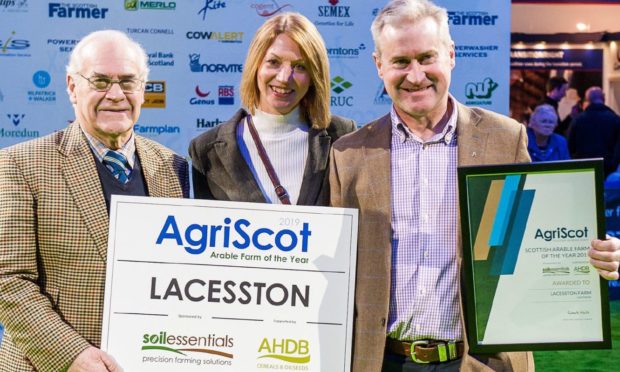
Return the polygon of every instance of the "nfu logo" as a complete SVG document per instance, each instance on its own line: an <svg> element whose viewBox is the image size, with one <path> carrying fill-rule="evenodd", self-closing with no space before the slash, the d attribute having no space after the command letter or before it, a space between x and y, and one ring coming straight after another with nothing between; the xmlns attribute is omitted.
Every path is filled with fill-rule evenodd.
<svg viewBox="0 0 620 372"><path fill-rule="evenodd" d="M337 96L331 96L331 106L341 107L344 106L349 106L349 107L353 105L353 96L344 96L340 94L354 85L340 76L337 76L332 79L330 84L332 91L339 95Z"/></svg>
<svg viewBox="0 0 620 372"><path fill-rule="evenodd" d="M473 83L471 82L465 85L465 94L466 98L471 99L490 99L493 93L499 85L490 78L485 78L483 82Z"/></svg>
<svg viewBox="0 0 620 372"><path fill-rule="evenodd" d="M25 116L25 114L7 114L7 116L14 126L18 126L24 118Z"/></svg>
<svg viewBox="0 0 620 372"><path fill-rule="evenodd" d="M267 358L274 359L291 363L301 364L305 364L310 362L311 355L308 340L302 339L273 339L263 338L258 349L258 353L263 353L256 359L262 359ZM274 362L268 362L271 364Z"/></svg>
<svg viewBox="0 0 620 372"><path fill-rule="evenodd" d="M190 61L189 65L192 72L216 72L237 73L241 73L243 68L242 64L200 64L200 54L190 54L189 57Z"/></svg>

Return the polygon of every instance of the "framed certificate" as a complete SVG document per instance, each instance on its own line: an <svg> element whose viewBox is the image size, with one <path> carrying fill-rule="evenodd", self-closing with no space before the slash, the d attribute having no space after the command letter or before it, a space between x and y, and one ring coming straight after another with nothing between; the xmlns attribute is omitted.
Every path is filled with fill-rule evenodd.
<svg viewBox="0 0 620 372"><path fill-rule="evenodd" d="M462 226L464 286L463 296L467 335L470 349L473 353L491 353L505 351L611 348L607 284L590 264L587 253L592 239L605 237L602 160L463 167L458 168L460 207Z"/></svg>
<svg viewBox="0 0 620 372"><path fill-rule="evenodd" d="M352 209L196 200L114 196L111 205L106 286L101 346L127 371L343 371L350 371L357 236L357 210Z"/></svg>

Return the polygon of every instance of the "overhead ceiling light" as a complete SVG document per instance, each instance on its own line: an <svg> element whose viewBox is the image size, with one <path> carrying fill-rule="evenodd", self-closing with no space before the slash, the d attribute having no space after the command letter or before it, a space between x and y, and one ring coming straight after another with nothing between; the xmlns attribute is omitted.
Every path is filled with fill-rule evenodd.
<svg viewBox="0 0 620 372"><path fill-rule="evenodd" d="M576 25L577 30L581 32L583 32L589 30L590 26L582 22L578 22Z"/></svg>

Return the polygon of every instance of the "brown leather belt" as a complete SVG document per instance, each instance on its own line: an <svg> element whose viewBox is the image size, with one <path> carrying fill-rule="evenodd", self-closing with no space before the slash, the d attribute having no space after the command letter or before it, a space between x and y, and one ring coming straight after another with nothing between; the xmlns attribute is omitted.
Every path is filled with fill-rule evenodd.
<svg viewBox="0 0 620 372"><path fill-rule="evenodd" d="M410 342L391 339L387 337L386 342L386 351L393 354L410 357L414 362L423 363L444 362L454 360L461 358L464 352L464 345L462 341L458 341L420 340Z"/></svg>

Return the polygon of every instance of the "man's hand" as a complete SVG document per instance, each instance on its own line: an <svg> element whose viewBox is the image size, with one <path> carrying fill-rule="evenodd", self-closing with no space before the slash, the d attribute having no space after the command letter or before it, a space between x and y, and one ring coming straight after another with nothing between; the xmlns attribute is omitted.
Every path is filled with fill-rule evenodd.
<svg viewBox="0 0 620 372"><path fill-rule="evenodd" d="M617 238L608 236L606 240L602 240L594 239L588 252L590 258L590 262L598 271L602 278L609 280L615 280L619 279L618 269L620 264L620 242Z"/></svg>
<svg viewBox="0 0 620 372"><path fill-rule="evenodd" d="M122 372L122 368L117 364L113 357L99 349L91 346L80 353L70 366L67 372L117 372Z"/></svg>

